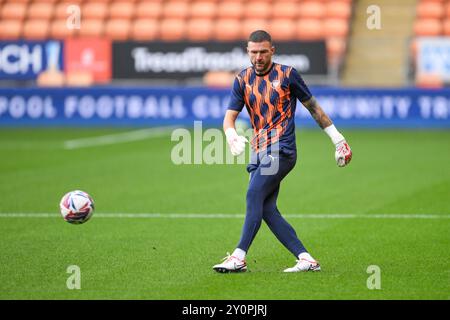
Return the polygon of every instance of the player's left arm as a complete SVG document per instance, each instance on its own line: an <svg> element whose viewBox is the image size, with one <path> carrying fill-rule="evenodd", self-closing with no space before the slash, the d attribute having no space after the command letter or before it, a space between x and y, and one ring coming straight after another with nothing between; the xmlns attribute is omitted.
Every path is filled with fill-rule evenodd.
<svg viewBox="0 0 450 320"><path fill-rule="evenodd" d="M348 144L343 136L335 127L330 119L325 113L312 94L301 76L295 68L291 68L289 74L289 82L291 91L296 97L309 111L312 116L318 124L327 134L335 145L336 147L335 156L338 166L342 167L348 164L352 157L352 152Z"/></svg>
<svg viewBox="0 0 450 320"><path fill-rule="evenodd" d="M351 161L352 157L352 153L351 149L343 135L338 131L328 116L323 110L319 104L313 96L307 100L301 102L310 113L317 123L327 134L335 145L336 147L335 158L338 166L342 167L346 165Z"/></svg>

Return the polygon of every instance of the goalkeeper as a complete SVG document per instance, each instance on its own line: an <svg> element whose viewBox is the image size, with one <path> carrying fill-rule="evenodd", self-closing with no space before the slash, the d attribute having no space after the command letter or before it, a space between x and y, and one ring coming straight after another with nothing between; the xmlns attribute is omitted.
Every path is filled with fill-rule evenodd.
<svg viewBox="0 0 450 320"><path fill-rule="evenodd" d="M297 99L306 107L317 123L331 139L335 147L335 157L338 166L343 167L350 162L352 155L351 150L344 137L335 127L330 119L324 112L310 92L299 73L292 67L272 62L272 57L275 51L270 34L261 30L252 33L248 39L247 50L252 66L240 72L234 82L230 103L223 124L228 144L233 155L238 155L245 151L246 138L238 135L235 129L235 122L244 105L248 111L254 132L252 142L252 159L246 170L250 173L250 180L246 197L246 216L240 240L234 252L226 257L223 262L212 267L216 272L241 272L247 270L246 255L260 227L263 219L280 242L296 257L297 264L284 272L319 271L321 266L308 252L293 228L281 215L276 204L281 181L295 166L297 156L294 119Z"/></svg>

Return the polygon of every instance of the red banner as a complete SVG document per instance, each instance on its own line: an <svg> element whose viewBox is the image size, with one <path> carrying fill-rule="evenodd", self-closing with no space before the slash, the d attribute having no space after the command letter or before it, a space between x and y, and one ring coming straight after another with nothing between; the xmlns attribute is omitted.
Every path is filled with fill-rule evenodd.
<svg viewBox="0 0 450 320"><path fill-rule="evenodd" d="M68 39L65 41L64 50L65 72L67 73L84 71L91 72L93 76L94 82L100 83L109 82L111 79L111 42L106 39L98 39L91 38L87 39Z"/></svg>

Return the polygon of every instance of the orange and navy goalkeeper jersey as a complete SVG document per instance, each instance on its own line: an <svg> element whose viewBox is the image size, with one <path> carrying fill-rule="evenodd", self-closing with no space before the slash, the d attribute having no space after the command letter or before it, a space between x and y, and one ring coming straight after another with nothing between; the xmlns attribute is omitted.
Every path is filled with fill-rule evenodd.
<svg viewBox="0 0 450 320"><path fill-rule="evenodd" d="M297 70L289 66L273 63L269 71L262 75L257 75L253 67L242 70L235 78L228 109L240 112L245 104L249 114L254 133L251 143L253 148L257 153L265 150L278 141L280 149L285 147L296 151L295 136L295 122L294 122L297 98L301 103L313 97L307 86Z"/></svg>

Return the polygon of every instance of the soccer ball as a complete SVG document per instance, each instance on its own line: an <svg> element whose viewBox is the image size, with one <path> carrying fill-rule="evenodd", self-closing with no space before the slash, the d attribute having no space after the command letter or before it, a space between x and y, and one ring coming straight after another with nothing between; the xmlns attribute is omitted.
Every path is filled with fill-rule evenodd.
<svg viewBox="0 0 450 320"><path fill-rule="evenodd" d="M74 224L80 224L84 223L90 219L94 211L94 202L88 193L79 190L75 190L67 193L63 196L60 202L60 212L65 221Z"/></svg>

